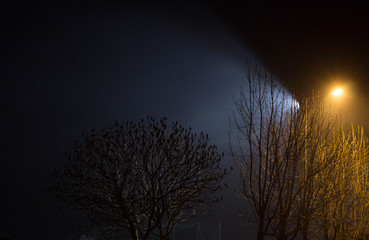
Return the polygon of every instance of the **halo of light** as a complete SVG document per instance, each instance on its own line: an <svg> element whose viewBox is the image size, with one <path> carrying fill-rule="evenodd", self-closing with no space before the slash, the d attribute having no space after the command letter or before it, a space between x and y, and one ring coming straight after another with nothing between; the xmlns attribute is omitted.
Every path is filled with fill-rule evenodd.
<svg viewBox="0 0 369 240"><path fill-rule="evenodd" d="M339 88L335 89L335 90L331 92L331 95L336 95L337 96L342 95L343 91L341 88Z"/></svg>

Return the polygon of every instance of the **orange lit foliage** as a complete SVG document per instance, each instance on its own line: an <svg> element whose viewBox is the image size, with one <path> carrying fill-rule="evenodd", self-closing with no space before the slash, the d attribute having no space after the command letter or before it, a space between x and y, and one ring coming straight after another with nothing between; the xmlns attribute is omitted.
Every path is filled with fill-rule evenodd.
<svg viewBox="0 0 369 240"><path fill-rule="evenodd" d="M364 134L363 128L358 128L356 132L353 126L350 131L342 130L335 132L335 143L340 147L342 155L327 169L320 176L327 183L326 188L320 197L321 203L321 209L317 213L319 217L316 223L319 230L320 239L368 239L369 235L369 207L368 203L369 195L369 165L368 139Z"/></svg>

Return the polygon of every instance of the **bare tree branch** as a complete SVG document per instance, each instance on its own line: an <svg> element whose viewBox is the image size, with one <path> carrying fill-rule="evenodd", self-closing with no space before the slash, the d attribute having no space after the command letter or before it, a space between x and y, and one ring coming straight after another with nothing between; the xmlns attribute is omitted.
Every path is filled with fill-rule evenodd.
<svg viewBox="0 0 369 240"><path fill-rule="evenodd" d="M128 231L132 239L148 239L151 234L157 235L162 239L170 239L170 234L175 224L202 213L208 205L220 201L215 195L225 187L222 183L222 178L230 172L219 167L223 154L218 153L216 145L208 145L208 135L192 133L191 129L186 129L176 122L168 126L165 117L158 122L152 117L148 117L146 122L119 124L98 131L92 130L91 134L84 136L84 144L76 143L74 152L68 155L68 161L63 169L56 170L49 191L71 206L78 213L91 219L93 228L103 226L109 231L124 232Z"/></svg>

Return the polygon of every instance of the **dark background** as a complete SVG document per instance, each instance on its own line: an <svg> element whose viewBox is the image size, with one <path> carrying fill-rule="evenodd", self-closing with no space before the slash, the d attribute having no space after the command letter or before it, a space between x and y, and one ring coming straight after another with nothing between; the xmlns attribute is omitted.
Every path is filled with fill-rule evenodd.
<svg viewBox="0 0 369 240"><path fill-rule="evenodd" d="M177 120L185 126L191 126L196 131L208 132L212 141L226 152L228 120L233 108L233 97L241 85L244 61L248 58L256 58L268 68L291 93L301 94L311 91L329 92L334 86L341 86L348 90L344 105L350 120L367 126L368 121L369 61L369 1L362 1L346 3L326 2L271 3L256 1L178 2L169 4L162 1L154 3L149 2L69 1L3 1L1 5L1 74L0 93L1 99L0 220L0 232L18 239L65 239L83 234L83 230L70 224L68 215L57 209L58 203L43 193L54 167L60 167L65 160L64 153L71 151L75 139L80 139L82 132L89 132L91 128L101 128L112 124L117 120L122 122L139 119L149 114L156 117L167 116L171 122ZM222 239L244 239L252 236L255 230L243 228L237 215L239 211L246 212L246 208L238 199L235 191L237 176L231 176L228 180L232 185L224 195L224 202L211 210L211 217L198 219L202 224L210 226L207 234L211 235L218 223L222 222ZM232 165L226 155L225 165Z"/></svg>

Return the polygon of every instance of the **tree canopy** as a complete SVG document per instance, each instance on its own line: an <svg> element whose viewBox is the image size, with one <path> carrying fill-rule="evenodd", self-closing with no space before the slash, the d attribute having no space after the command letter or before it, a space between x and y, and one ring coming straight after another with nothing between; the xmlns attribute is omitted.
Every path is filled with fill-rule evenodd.
<svg viewBox="0 0 369 240"><path fill-rule="evenodd" d="M114 232L122 234L128 233L133 239L146 239L153 234L158 236L162 239L170 239L170 234L176 223L202 213L208 205L220 201L216 194L226 187L222 183L223 178L229 171L220 168L220 163L224 153L218 153L216 145L208 145L208 135L201 132L200 134L192 133L191 128L187 129L175 122L168 125L166 117L157 122L153 117L147 117L146 122L143 118L139 123L130 122L119 124L99 130L92 130L90 134L84 134L84 143L75 143L74 152L67 155L68 161L62 169L55 170L52 183L49 190L82 216L88 217L91 221L91 227L103 228L108 232Z"/></svg>

